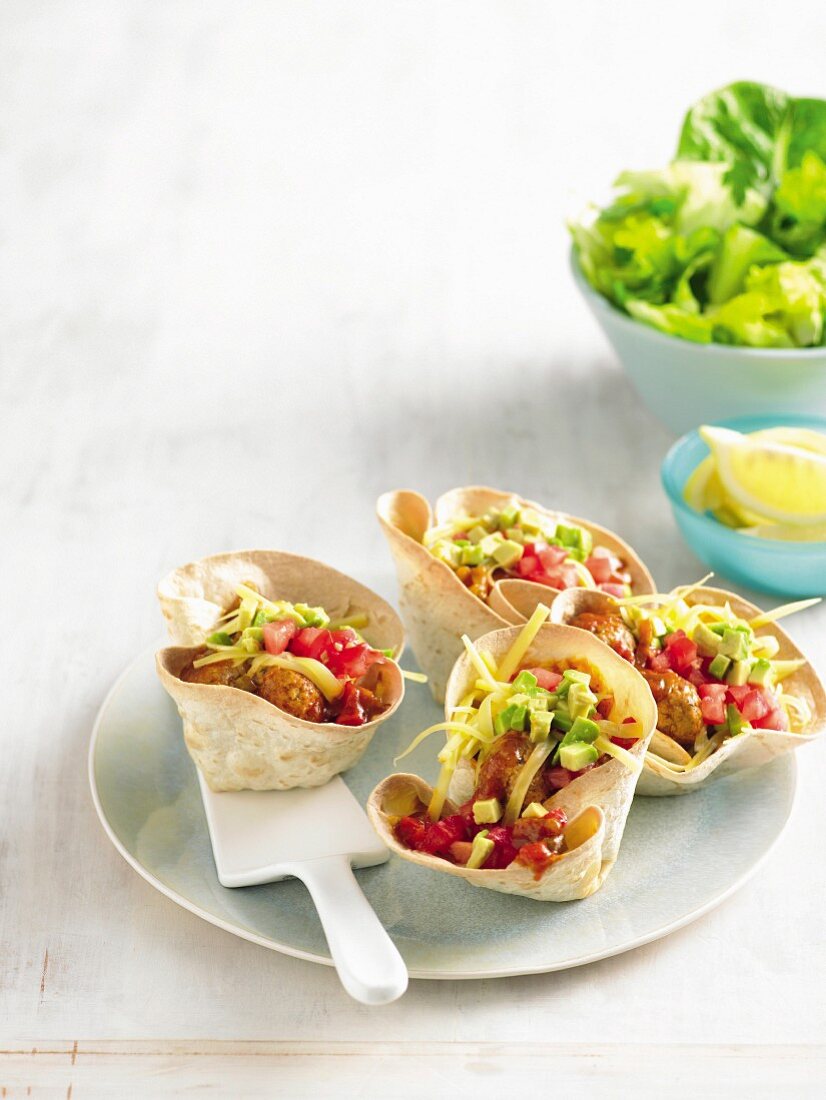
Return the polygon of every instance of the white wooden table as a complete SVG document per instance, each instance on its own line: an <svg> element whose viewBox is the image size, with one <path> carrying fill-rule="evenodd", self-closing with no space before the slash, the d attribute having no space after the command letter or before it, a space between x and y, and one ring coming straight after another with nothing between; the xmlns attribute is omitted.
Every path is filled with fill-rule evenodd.
<svg viewBox="0 0 826 1100"><path fill-rule="evenodd" d="M680 541L658 483L658 462L671 439L642 409L591 323L567 276L564 219L622 167L661 163L670 153L683 109L693 97L726 80L748 75L820 95L826 11L820 3L683 5L513 2L192 2L9 0L0 9L0 76L2 493L3 661L0 1096L292 1096L303 1097L571 1095L578 1084L592 1096L815 1096L826 1081L823 815L826 744L801 753L800 793L791 825L759 875L715 912L666 940L580 970L515 980L468 983L413 982L403 1001L377 1011L348 1001L332 971L271 953L208 926L151 890L110 847L93 813L84 767L91 722L113 677L161 631L153 584L171 566L209 552L258 544L311 553L393 593L390 563L371 510L380 490L405 484L433 493L466 482L498 484L601 521L632 540L664 587L700 575L700 565ZM826 612L812 610L791 623L792 632L826 664Z"/></svg>

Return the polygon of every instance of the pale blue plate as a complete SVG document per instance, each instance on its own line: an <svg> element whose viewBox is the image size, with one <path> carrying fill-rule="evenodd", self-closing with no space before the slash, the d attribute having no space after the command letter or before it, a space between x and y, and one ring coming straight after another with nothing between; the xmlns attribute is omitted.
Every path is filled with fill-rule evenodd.
<svg viewBox="0 0 826 1100"><path fill-rule="evenodd" d="M725 779L684 798L637 799L631 811L620 857L604 888L590 899L564 904L545 904L474 888L450 876L429 873L394 857L385 865L359 872L360 884L404 956L412 977L445 979L500 977L570 968L625 951L675 931L719 904L752 875L778 838L790 814L795 786L795 766L791 753L761 769ZM297 881L234 890L223 888L217 880L193 763L184 749L179 716L155 677L153 654L147 651L125 670L101 708L92 737L89 764L93 798L104 828L119 852L147 881L184 908L234 934L280 952L329 965L331 961L319 921L305 888ZM425 688L411 683L401 711L381 727L364 760L344 778L362 802L378 780L393 770L392 759L416 732L438 719L440 712ZM432 779L436 738L403 763Z"/></svg>
<svg viewBox="0 0 826 1100"><path fill-rule="evenodd" d="M662 483L671 504L676 522L684 538L696 555L714 571L754 589L784 596L803 597L826 595L826 542L792 542L751 537L725 526L709 514L700 514L688 506L682 496L688 476L711 451L696 431L691 431L676 442L667 453L661 467ZM722 425L746 433L780 425L810 428L826 435L826 419L793 415L774 414L770 416L746 416L721 421Z"/></svg>

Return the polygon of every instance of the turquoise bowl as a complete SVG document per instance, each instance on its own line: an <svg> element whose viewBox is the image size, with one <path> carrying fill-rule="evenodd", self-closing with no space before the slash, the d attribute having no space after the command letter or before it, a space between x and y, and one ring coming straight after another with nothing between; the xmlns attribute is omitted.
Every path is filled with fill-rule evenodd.
<svg viewBox="0 0 826 1100"><path fill-rule="evenodd" d="M618 310L589 285L572 250L570 260L574 279L587 305L617 355L644 403L666 427L678 435L704 423L715 423L734 416L785 414L826 416L826 347L799 349L759 349L712 344L701 344L664 334Z"/></svg>
<svg viewBox="0 0 826 1100"><path fill-rule="evenodd" d="M685 540L697 556L715 572L756 590L792 597L826 596L826 542L799 543L750 537L725 526L708 514L698 514L683 501L683 489L690 474L709 453L709 449L696 430L681 437L666 454L661 467L662 484L670 501L676 522ZM826 419L793 415L745 416L720 421L722 425L744 433L780 425L806 427L826 434Z"/></svg>

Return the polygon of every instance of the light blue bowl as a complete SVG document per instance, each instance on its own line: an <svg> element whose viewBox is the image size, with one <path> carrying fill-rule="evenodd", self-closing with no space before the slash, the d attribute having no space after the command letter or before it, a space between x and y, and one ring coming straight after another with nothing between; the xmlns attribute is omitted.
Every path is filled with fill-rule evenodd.
<svg viewBox="0 0 826 1100"><path fill-rule="evenodd" d="M679 434L701 425L740 415L784 413L826 415L826 347L803 349L756 349L714 344L699 344L665 334L624 314L591 288L581 271L575 253L571 251L571 266L575 280L587 304L646 405L669 429Z"/></svg>
<svg viewBox="0 0 826 1100"><path fill-rule="evenodd" d="M799 597L826 595L826 542L799 543L750 537L723 525L708 514L699 514L688 506L683 499L683 489L690 474L709 453L709 448L696 431L691 431L676 442L665 456L661 468L662 483L671 504L676 522L684 538L695 554L713 570L751 588L784 596ZM805 427L826 433L826 420L807 416L774 415L740 417L722 421L723 425L744 433L779 425Z"/></svg>

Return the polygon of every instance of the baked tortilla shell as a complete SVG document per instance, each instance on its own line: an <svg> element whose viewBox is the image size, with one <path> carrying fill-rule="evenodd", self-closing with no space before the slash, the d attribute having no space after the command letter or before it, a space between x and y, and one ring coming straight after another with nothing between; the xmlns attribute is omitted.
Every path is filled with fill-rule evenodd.
<svg viewBox="0 0 826 1100"><path fill-rule="evenodd" d="M803 659L807 663L781 683L783 692L800 697L808 704L812 718L801 732L790 732L754 729L733 738L726 739L716 751L698 766L686 772L677 771L665 761L649 752L637 788L637 794L659 796L690 793L705 784L747 768L758 766L817 738L826 726L826 694L823 684L810 661L778 623L770 623L755 630L757 636L769 634L776 636L780 646L776 659L787 660ZM618 604L607 594L582 590L571 590L561 594L551 609L551 620L567 624L579 614L586 611L598 614L618 611ZM686 598L689 605L700 603L722 605L728 602L736 616L749 620L762 613L757 606L728 591L709 587L693 590Z"/></svg>
<svg viewBox="0 0 826 1100"><path fill-rule="evenodd" d="M433 789L417 776L394 774L377 786L368 802L368 811L375 828L388 847L402 858L432 870L464 878L473 885L544 901L567 901L587 897L602 886L616 859L639 773L613 759L583 774L545 801L545 807L564 809L571 823L584 814L598 815L598 826L592 837L554 862L537 881L531 870L514 864L502 870L471 870L443 859L406 848L395 836L394 827L405 799L413 795L426 807ZM614 691L616 719L632 715L640 722L643 734L629 752L641 761L656 724L656 707L646 683L637 671L595 638L580 638L584 632L560 625L544 625L519 665L525 667L552 662L584 662L593 667L606 687ZM479 676L465 653L453 668L447 687L446 715L466 693ZM491 632L476 641L477 649L500 661L521 631L517 626ZM465 760L454 776L449 795L449 808L464 803L473 791L473 765Z"/></svg>
<svg viewBox="0 0 826 1100"><path fill-rule="evenodd" d="M178 706L188 751L213 790L273 790L321 786L333 776L353 766L361 757L380 724L394 713L404 696L404 680L395 661L377 662L358 683L371 689L378 687L387 708L372 721L358 727L302 721L251 692L229 686L186 682L180 679L181 671L193 658L216 619L234 598L235 584L250 580L265 597L322 606L333 620L364 611L370 620L361 633L372 646L401 652L404 631L396 614L384 600L352 579L312 559L271 551L249 551L203 559L173 572L159 585L159 599L173 637L186 637L188 644L165 647L155 656L159 680Z"/></svg>
<svg viewBox="0 0 826 1100"><path fill-rule="evenodd" d="M170 572L158 585L157 595L172 644L180 646L200 645L218 618L235 598L235 587L241 583L250 583L266 597L323 607L333 622L360 612L368 614L368 625L359 632L375 648L392 649L397 659L403 649L404 631L401 621L393 608L377 594L348 576L315 559L274 550L249 550L218 554L189 563Z"/></svg>
<svg viewBox="0 0 826 1100"><path fill-rule="evenodd" d="M461 634L466 634L473 640L490 631L526 618L538 603L550 604L558 590L529 581L499 581L521 585L518 612L501 595L498 584L487 604L470 592L448 565L434 557L422 543L427 529L447 521L460 511L476 514L512 503L534 509L558 522L577 525L590 531L596 543L622 557L631 576L634 593L655 592L652 576L632 548L610 531L583 519L547 509L515 494L484 487L469 487L453 489L438 499L434 512L422 495L409 489L384 493L377 502L377 514L394 559L399 585L399 607L417 662L427 675L435 700L442 703L451 667L462 651Z"/></svg>

